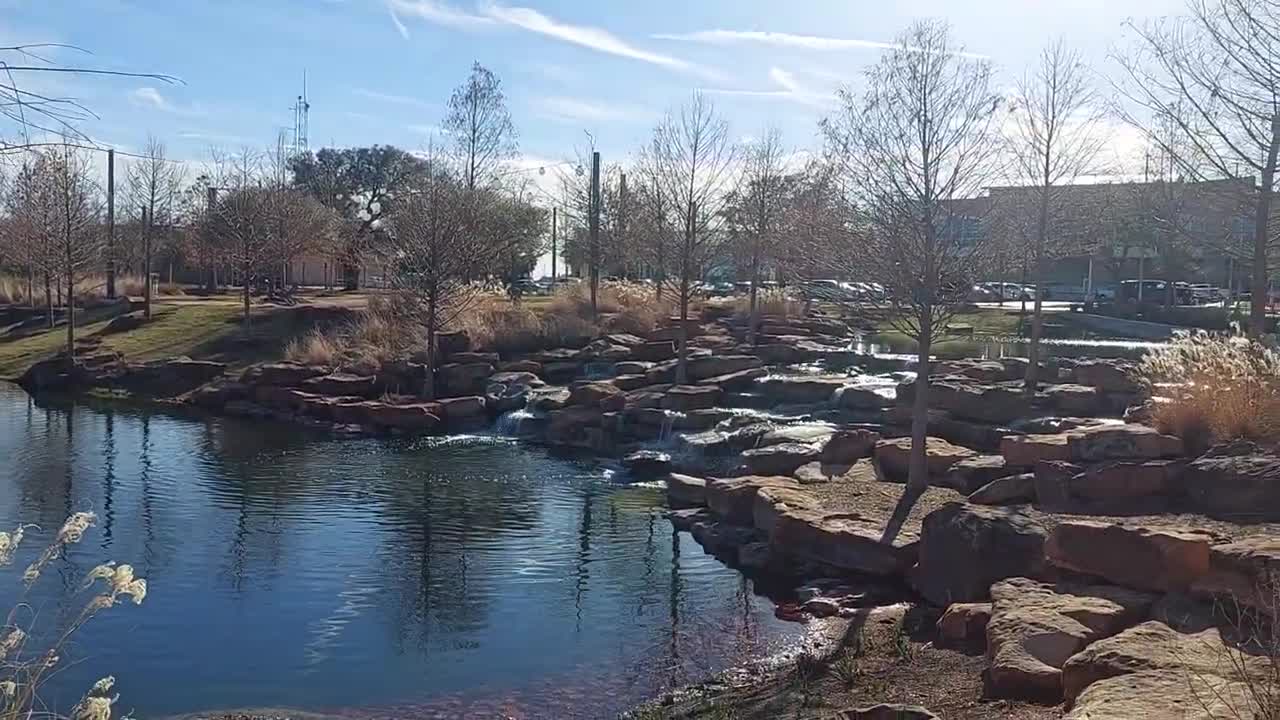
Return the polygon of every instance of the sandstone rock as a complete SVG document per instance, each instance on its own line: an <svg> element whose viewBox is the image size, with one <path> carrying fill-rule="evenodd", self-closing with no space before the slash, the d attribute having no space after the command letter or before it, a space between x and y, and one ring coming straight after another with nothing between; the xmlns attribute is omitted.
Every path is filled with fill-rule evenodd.
<svg viewBox="0 0 1280 720"><path fill-rule="evenodd" d="M1076 362L1073 372L1074 380L1079 384L1091 386L1104 392L1133 393L1140 391L1140 385L1132 376L1132 366L1128 363L1110 360L1085 360Z"/></svg>
<svg viewBox="0 0 1280 720"><path fill-rule="evenodd" d="M653 367L653 363L644 361L624 361L614 364L614 373L619 376L626 375L642 375Z"/></svg>
<svg viewBox="0 0 1280 720"><path fill-rule="evenodd" d="M949 381L931 382L929 394L930 406L943 409L958 417L994 423L1006 423L1025 413L1028 406L1026 398L1019 389L1000 385L984 385Z"/></svg>
<svg viewBox="0 0 1280 720"><path fill-rule="evenodd" d="M1101 578L1126 587L1148 590L1169 591L1186 589L1209 571L1210 545L1216 540L1212 534L1198 531L1169 531L1082 520L1059 523L1051 532L1045 546L1045 554L1048 561L1058 567Z"/></svg>
<svg viewBox="0 0 1280 720"><path fill-rule="evenodd" d="M542 364L534 360L526 359L507 362L498 364L498 371L505 372L530 373L537 375L541 374L542 368Z"/></svg>
<svg viewBox="0 0 1280 720"><path fill-rule="evenodd" d="M1243 521L1280 521L1280 457L1268 454L1223 455L1212 452L1188 464L1182 479L1185 489L1189 509L1213 517Z"/></svg>
<svg viewBox="0 0 1280 720"><path fill-rule="evenodd" d="M857 513L824 513L818 510L786 507L779 510L773 522L771 541L775 547L790 556L836 568L870 575L895 576L903 574L916 562L918 539L913 533L900 532L890 540L884 539L884 520L872 519Z"/></svg>
<svg viewBox="0 0 1280 720"><path fill-rule="evenodd" d="M757 379L765 376L769 373L764 369L759 367L755 367L699 380L697 384L715 386L725 391L736 391L751 388Z"/></svg>
<svg viewBox="0 0 1280 720"><path fill-rule="evenodd" d="M874 454L877 465L887 478L895 480L905 480L908 474L910 453L912 446L912 441L910 437L879 440L875 445ZM940 438L928 437L926 441L926 465L930 477L941 477L959 462L977 456L974 451L950 443Z"/></svg>
<svg viewBox="0 0 1280 720"><path fill-rule="evenodd" d="M790 365L803 360L801 351L793 345L782 343L767 343L755 345L750 351L765 363L773 365Z"/></svg>
<svg viewBox="0 0 1280 720"><path fill-rule="evenodd" d="M431 432L439 426L443 412L442 406L437 403L419 403L403 405L376 403L364 406L367 423L382 428L413 432Z"/></svg>
<svg viewBox="0 0 1280 720"><path fill-rule="evenodd" d="M996 479L1010 475L1012 471L1007 465L1003 456L997 455L979 455L962 459L956 463L940 478L934 484L944 487L950 487L962 493L968 494L986 486Z"/></svg>
<svg viewBox="0 0 1280 720"><path fill-rule="evenodd" d="M582 370L582 363L575 361L556 361L552 362L545 362L542 367L541 376L549 382L565 382L580 374Z"/></svg>
<svg viewBox="0 0 1280 720"><path fill-rule="evenodd" d="M912 577L913 586L932 604L943 607L955 602L978 602L986 600L991 583L1010 577L1038 577L1044 574L1044 543L1048 532L1039 520L1017 508L997 508L961 503L950 503L924 517L922 526L919 553L919 565Z"/></svg>
<svg viewBox="0 0 1280 720"><path fill-rule="evenodd" d="M212 383L196 389L187 398L187 402L200 407L215 410L220 409L229 402L247 399L251 387L239 382L224 381Z"/></svg>
<svg viewBox="0 0 1280 720"><path fill-rule="evenodd" d="M1001 442L1000 451L1008 466L1030 468L1042 461L1069 461L1071 457L1067 433L1059 434L1042 434L1012 435L1004 437Z"/></svg>
<svg viewBox="0 0 1280 720"><path fill-rule="evenodd" d="M1090 386L1071 384L1051 385L1043 391L1050 406L1060 411L1088 415L1101 413L1103 399L1096 388Z"/></svg>
<svg viewBox="0 0 1280 720"><path fill-rule="evenodd" d="M758 385L761 391L779 403L791 403L800 404L823 403L831 401L835 392L848 384L848 378L842 377L812 376L774 376L759 380Z"/></svg>
<svg viewBox="0 0 1280 720"><path fill-rule="evenodd" d="M605 413L597 407L579 406L572 406L548 412L548 420L543 439L550 444L597 450L602 449L603 437L601 427Z"/></svg>
<svg viewBox="0 0 1280 720"><path fill-rule="evenodd" d="M1248 655L1225 643L1219 630L1213 627L1196 633L1181 633L1158 621L1148 621L1091 644L1070 658L1062 669L1064 696L1069 708L1087 688L1100 680L1147 671L1163 671L1186 682L1193 677L1222 677L1240 680L1250 675L1261 681L1267 676L1268 663L1264 658Z"/></svg>
<svg viewBox="0 0 1280 720"><path fill-rule="evenodd" d="M772 428L760 438L759 445L764 446L788 443L799 443L820 446L826 442L834 435L835 431L832 426L822 423L803 423Z"/></svg>
<svg viewBox="0 0 1280 720"><path fill-rule="evenodd" d="M709 509L720 518L729 523L751 527L754 522L754 510L756 495L759 489L766 487L799 488L799 483L792 478L776 477L746 476L741 478L713 479L706 482L706 499Z"/></svg>
<svg viewBox="0 0 1280 720"><path fill-rule="evenodd" d="M529 392L526 407L535 412L548 412L561 409L568 405L571 394L569 388L553 387L533 389Z"/></svg>
<svg viewBox="0 0 1280 720"><path fill-rule="evenodd" d="M853 468L853 464L827 463L819 461L813 461L805 464L797 468L791 475L804 485L828 483L834 478L846 476Z"/></svg>
<svg viewBox="0 0 1280 720"><path fill-rule="evenodd" d="M832 598L822 597L818 597L806 601L802 606L803 610L817 617L831 617L839 614L841 607L838 601Z"/></svg>
<svg viewBox="0 0 1280 720"><path fill-rule="evenodd" d="M569 406L601 407L610 406L605 409L616 409L615 404L619 407L623 401L621 389L612 383L604 381L583 381L574 383L569 387L570 393L568 401Z"/></svg>
<svg viewBox="0 0 1280 720"><path fill-rule="evenodd" d="M1157 430L1143 425L1125 424L1107 424L1081 428L1068 434L1068 444L1072 460L1090 462L1117 459L1154 459L1177 456L1184 452L1181 440L1173 436L1161 434Z"/></svg>
<svg viewBox="0 0 1280 720"><path fill-rule="evenodd" d="M454 423L477 418L484 415L486 407L484 398L480 396L466 396L442 399L438 401L443 413L443 417L447 422Z"/></svg>
<svg viewBox="0 0 1280 720"><path fill-rule="evenodd" d="M438 378L444 389L451 393L459 393L472 392L483 385L488 378L494 371L494 366L487 362L456 362L442 365L438 370Z"/></svg>
<svg viewBox="0 0 1280 720"><path fill-rule="evenodd" d="M801 466L817 458L819 453L815 446L797 443L784 443L743 451L742 455L744 474L753 475L789 475Z"/></svg>
<svg viewBox="0 0 1280 720"><path fill-rule="evenodd" d="M722 393L719 388L712 386L704 386L678 385L670 388L661 399L661 406L666 409L681 411L710 408L715 406Z"/></svg>
<svg viewBox="0 0 1280 720"><path fill-rule="evenodd" d="M968 502L975 504L996 506L1021 504L1034 502L1036 498L1035 476L1032 472L998 478L978 489L968 496Z"/></svg>
<svg viewBox="0 0 1280 720"><path fill-rule="evenodd" d="M660 475L670 471L672 463L671 455L663 452L652 450L638 450L629 454L622 459L622 463L635 477L650 477Z"/></svg>
<svg viewBox="0 0 1280 720"><path fill-rule="evenodd" d="M988 658L990 662L984 676L985 693L991 697L1054 701L1063 697L1062 668L1069 658L1094 641L1114 634L1144 618L1154 600L1152 596L1122 588L1105 586L1049 585L1025 578L1014 578L995 583L991 588L992 614L987 629Z"/></svg>
<svg viewBox="0 0 1280 720"><path fill-rule="evenodd" d="M1280 539L1272 535L1260 535L1210 547L1208 572L1195 580L1192 586L1192 591L1222 599L1230 605L1234 603L1275 616L1280 614Z"/></svg>
<svg viewBox="0 0 1280 720"><path fill-rule="evenodd" d="M648 341L640 345L631 348L631 356L634 360L654 362L668 360L676 356L674 343L669 340Z"/></svg>
<svg viewBox="0 0 1280 720"><path fill-rule="evenodd" d="M458 364L487 364L495 367L500 361L499 353L493 352L461 351L448 354L449 363Z"/></svg>
<svg viewBox="0 0 1280 720"><path fill-rule="evenodd" d="M988 383L994 383L1014 379L1019 376L1009 374L1004 364L998 361L952 360L933 363L930 371L932 375L947 376L957 376Z"/></svg>
<svg viewBox="0 0 1280 720"><path fill-rule="evenodd" d="M941 720L938 716L921 706L896 703L883 703L841 711L835 714L836 720Z"/></svg>
<svg viewBox="0 0 1280 720"><path fill-rule="evenodd" d="M820 458L823 463L846 464L851 464L857 460L871 456L874 451L877 442L881 441L881 435L877 432L865 429L848 429L838 431L829 438L822 447Z"/></svg>
<svg viewBox="0 0 1280 720"><path fill-rule="evenodd" d="M1103 507L1109 505L1122 506L1125 502L1175 496L1181 494L1181 480L1185 465L1181 460L1151 460L1147 461L1114 461L1088 467L1082 473L1072 476L1069 481L1068 494L1071 499Z"/></svg>
<svg viewBox="0 0 1280 720"><path fill-rule="evenodd" d="M523 385L531 388L542 387L546 384L535 373L528 371L520 371L504 370L504 371L496 373L489 377L489 383L499 383L509 385Z"/></svg>
<svg viewBox="0 0 1280 720"><path fill-rule="evenodd" d="M991 617L992 607L991 603L953 603L948 607L936 624L936 629L940 638L950 644L966 648L985 647L986 637L986 629Z"/></svg>
<svg viewBox="0 0 1280 720"><path fill-rule="evenodd" d="M802 488L793 486L775 486L759 487L755 493L752 514L752 525L767 537L772 538L779 517L784 513L791 511L815 512L820 510L820 504L815 498Z"/></svg>
<svg viewBox="0 0 1280 720"><path fill-rule="evenodd" d="M748 370L760 368L761 362L759 358L752 355L714 355L689 361L687 369L689 379L694 382Z"/></svg>
<svg viewBox="0 0 1280 720"><path fill-rule="evenodd" d="M768 542L759 541L745 543L738 548L738 565L744 568L755 569L763 569L770 564L772 557L771 547Z"/></svg>
<svg viewBox="0 0 1280 720"><path fill-rule="evenodd" d="M837 406L849 409L873 409L887 407L893 405L893 399L875 391L871 388L850 385L837 389L835 396Z"/></svg>
<svg viewBox="0 0 1280 720"><path fill-rule="evenodd" d="M329 369L325 367L304 365L288 362L265 364L249 368L243 376L242 381L248 384L257 384L292 387L297 386L310 379L329 374Z"/></svg>
<svg viewBox="0 0 1280 720"><path fill-rule="evenodd" d="M302 383L302 387L310 392L331 396L368 396L374 391L375 377L370 375L364 377L343 373L335 373L330 375L309 379Z"/></svg>
<svg viewBox="0 0 1280 720"><path fill-rule="evenodd" d="M707 480L677 473L670 473L667 478L667 495L668 503L674 507L703 507L706 503L706 492Z"/></svg>
<svg viewBox="0 0 1280 720"><path fill-rule="evenodd" d="M1071 462L1052 460L1044 460L1036 463L1033 476L1035 484L1036 505L1043 510L1069 512L1072 506L1069 490L1069 479L1082 472L1083 468Z"/></svg>
<svg viewBox="0 0 1280 720"><path fill-rule="evenodd" d="M1077 698L1072 710L1063 720L1232 720L1255 717L1256 707L1247 687L1242 683L1213 676L1197 676L1165 671L1145 671L1110 678L1093 683Z"/></svg>

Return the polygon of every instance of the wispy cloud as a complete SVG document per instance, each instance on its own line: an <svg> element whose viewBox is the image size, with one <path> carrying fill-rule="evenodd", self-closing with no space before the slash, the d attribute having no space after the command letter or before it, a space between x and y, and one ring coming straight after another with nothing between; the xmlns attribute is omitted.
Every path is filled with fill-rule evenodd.
<svg viewBox="0 0 1280 720"><path fill-rule="evenodd" d="M862 49L891 50L903 47L898 43L882 41L764 31L745 31L716 29L682 33L661 33L650 36L655 39L716 45L761 44L776 47L821 51L839 51ZM961 51L953 54L960 56L975 58L986 58L987 56ZM920 51L916 48L907 47L912 51Z"/></svg>
<svg viewBox="0 0 1280 720"><path fill-rule="evenodd" d="M779 67L772 67L769 72L769 79L778 89L759 90L754 89L702 88L703 92L719 95L763 98L788 101L816 107L824 107L830 105L834 97L831 93L818 91L806 87L791 73Z"/></svg>
<svg viewBox="0 0 1280 720"><path fill-rule="evenodd" d="M432 136L447 135L448 131L438 125L430 124L408 124L405 128L414 133L423 135Z"/></svg>
<svg viewBox="0 0 1280 720"><path fill-rule="evenodd" d="M570 97L558 96L546 96L533 99L531 104L537 114L557 120L569 122L598 122L636 117L644 113L636 108L597 102Z"/></svg>
<svg viewBox="0 0 1280 720"><path fill-rule="evenodd" d="M438 106L433 103L409 96L382 92L365 88L354 88L350 91L355 95L368 99L386 103L402 105L428 109L434 109Z"/></svg>
<svg viewBox="0 0 1280 720"><path fill-rule="evenodd" d="M137 106L170 114L184 116L198 116L206 113L202 110L194 106L186 107L179 106L163 96L156 87L145 86L137 88L129 93L129 101Z"/></svg>
<svg viewBox="0 0 1280 720"><path fill-rule="evenodd" d="M439 0L386 0L386 4L393 23L402 36L407 39L411 36L401 17L415 17L436 24L459 29L472 29L494 24L494 20L483 15L466 12Z"/></svg>
<svg viewBox="0 0 1280 720"><path fill-rule="evenodd" d="M185 130L177 133L177 136L182 139L200 142L204 142L216 145L240 145L247 144L251 141L244 136L238 135L197 130Z"/></svg>

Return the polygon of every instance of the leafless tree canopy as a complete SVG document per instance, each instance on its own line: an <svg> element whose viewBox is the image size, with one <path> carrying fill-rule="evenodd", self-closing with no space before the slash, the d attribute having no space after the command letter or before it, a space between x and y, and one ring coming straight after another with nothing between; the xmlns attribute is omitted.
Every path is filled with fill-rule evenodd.
<svg viewBox="0 0 1280 720"><path fill-rule="evenodd" d="M471 190L494 180L495 171L500 162L512 156L516 149L516 132L506 105L499 77L476 62L466 82L455 90L449 101L449 111L444 124L446 129L455 141L466 189Z"/></svg>
<svg viewBox="0 0 1280 720"><path fill-rule="evenodd" d="M783 221L795 182L786 175L786 159L780 132L775 128L768 128L759 139L749 143L742 150L743 164L737 187L731 196L726 213L731 244L736 259L745 269L750 282L749 295L750 316L748 330L748 342L754 342L758 324L758 289L766 264L782 253L782 238Z"/></svg>

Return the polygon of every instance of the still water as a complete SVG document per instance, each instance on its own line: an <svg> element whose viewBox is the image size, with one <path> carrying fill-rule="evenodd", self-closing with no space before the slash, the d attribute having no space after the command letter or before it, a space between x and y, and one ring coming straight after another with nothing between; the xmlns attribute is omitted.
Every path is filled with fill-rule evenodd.
<svg viewBox="0 0 1280 720"><path fill-rule="evenodd" d="M64 651L60 672L46 689L45 699L64 712L95 679L113 673L123 709L145 719L217 708L292 707L352 717L607 718L636 702L795 640L800 627L774 619L773 606L748 580L715 560L661 517L661 491L618 484L595 462L562 458L496 438L337 441L309 437L288 426L178 417L132 409L37 404L15 387L0 382L0 529L35 522L12 568L0 568L0 601L7 610L19 596L18 575L71 511L93 510L99 524L42 578L27 598L36 629L51 632L83 604L82 579L91 567L107 558L133 564L151 585L143 606L118 606L94 618Z"/></svg>

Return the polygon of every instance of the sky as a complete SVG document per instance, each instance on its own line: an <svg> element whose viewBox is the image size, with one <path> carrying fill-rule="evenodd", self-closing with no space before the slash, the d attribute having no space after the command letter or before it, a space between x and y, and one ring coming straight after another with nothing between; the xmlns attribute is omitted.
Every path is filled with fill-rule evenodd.
<svg viewBox="0 0 1280 720"><path fill-rule="evenodd" d="M5 45L41 42L73 44L93 54L53 48L47 52L60 63L125 71L166 73L180 80L171 84L148 79L39 75L28 80L41 90L76 98L99 116L80 125L97 143L137 151L151 134L165 142L170 156L198 163L212 146L265 148L293 124L291 108L307 76L311 147L389 144L417 150L438 134L450 94L477 61L499 74L519 137L520 166L531 172L571 160L590 132L606 162L626 162L662 114L700 90L711 95L739 138L751 138L770 125L780 129L786 145L798 149L817 147L817 122L832 111L835 90L846 83L856 89L863 71L912 20L943 17L967 52L991 58L1004 85L1025 71L1049 41L1059 36L1105 73L1109 50L1125 43L1123 21L1179 13L1184 0L790 0L595 0L0 0L0 41Z"/></svg>

